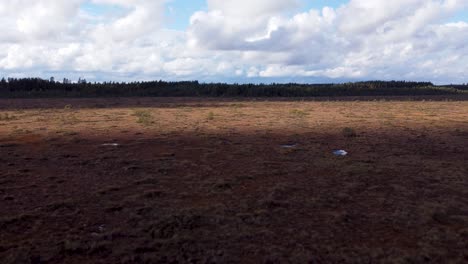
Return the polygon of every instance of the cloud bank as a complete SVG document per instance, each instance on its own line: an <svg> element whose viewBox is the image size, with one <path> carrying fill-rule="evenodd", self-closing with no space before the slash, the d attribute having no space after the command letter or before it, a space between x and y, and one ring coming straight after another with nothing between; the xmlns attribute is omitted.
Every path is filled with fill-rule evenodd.
<svg viewBox="0 0 468 264"><path fill-rule="evenodd" d="M468 22L452 19L456 14L468 8L468 0L351 0L336 8L326 7L320 10L301 10L305 0L207 0L205 7L191 15L189 27L184 31L169 30L166 26L167 15L166 8L170 0L36 0L1 0L0 5L0 22L2 29L0 36L0 72L5 76L49 76L66 77L81 76L91 80L104 80L199 79L203 81L226 81L247 82L259 80L290 81L389 79L425 80L437 82L468 82L468 44ZM104 12L94 13L84 8L85 5L118 7L122 12Z"/></svg>

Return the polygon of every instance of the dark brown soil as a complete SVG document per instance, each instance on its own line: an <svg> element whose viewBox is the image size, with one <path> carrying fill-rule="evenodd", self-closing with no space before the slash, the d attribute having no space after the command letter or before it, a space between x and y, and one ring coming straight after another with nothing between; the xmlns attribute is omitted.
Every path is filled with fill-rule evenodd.
<svg viewBox="0 0 468 264"><path fill-rule="evenodd" d="M139 99L133 99L131 108L118 105L119 98L85 104L85 100L45 100L36 105L20 100L0 113L0 263L310 263L462 263L468 260L468 102L245 102L169 99L137 108ZM345 157L335 157L332 152L337 149L344 149L350 153ZM64 106L45 109L43 105Z"/></svg>

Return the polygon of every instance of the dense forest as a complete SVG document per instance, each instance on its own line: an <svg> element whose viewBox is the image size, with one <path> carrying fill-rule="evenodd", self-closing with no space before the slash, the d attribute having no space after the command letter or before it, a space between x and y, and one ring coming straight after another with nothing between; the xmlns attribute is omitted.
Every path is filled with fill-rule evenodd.
<svg viewBox="0 0 468 264"><path fill-rule="evenodd" d="M80 79L77 83L73 83L66 79L61 82L56 82L53 78L46 80L39 78L24 78L20 79L12 78L6 79L2 78L0 82L0 98L34 98L57 97L310 97L327 96L331 97L338 96L406 96L468 94L468 85L458 85L436 86L429 82L383 81L373 81L335 84L299 84L295 83L279 84L237 84L215 83L200 83L196 81L169 82L163 81L136 82L124 83L113 82L91 83Z"/></svg>

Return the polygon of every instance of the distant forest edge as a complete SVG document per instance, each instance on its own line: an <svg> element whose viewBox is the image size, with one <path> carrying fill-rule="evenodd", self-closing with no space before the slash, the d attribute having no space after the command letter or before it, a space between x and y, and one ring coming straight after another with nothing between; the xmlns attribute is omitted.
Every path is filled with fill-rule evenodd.
<svg viewBox="0 0 468 264"><path fill-rule="evenodd" d="M39 78L24 78L20 79L12 78L5 79L0 79L0 98L67 98L118 97L319 97L324 96L329 97L352 96L408 96L468 94L468 84L460 85L451 85L437 86L429 82L385 81L373 81L333 84L300 84L294 83L280 84L276 83L270 84L237 84L215 83L200 83L196 81L169 82L163 81L133 82L128 83L114 82L92 83L81 80L77 83L72 83L66 79L62 82L57 82L52 79L46 80Z"/></svg>

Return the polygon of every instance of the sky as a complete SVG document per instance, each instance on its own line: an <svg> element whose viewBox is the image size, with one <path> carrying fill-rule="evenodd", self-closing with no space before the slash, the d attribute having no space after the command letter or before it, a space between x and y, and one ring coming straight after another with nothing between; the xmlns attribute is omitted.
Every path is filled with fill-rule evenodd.
<svg viewBox="0 0 468 264"><path fill-rule="evenodd" d="M218 0L0 0L0 77L34 77L76 80L81 77L89 81L198 80L204 82L252 83L291 82L341 82L367 80L400 80L431 81L435 83L468 83L468 0Z"/></svg>

